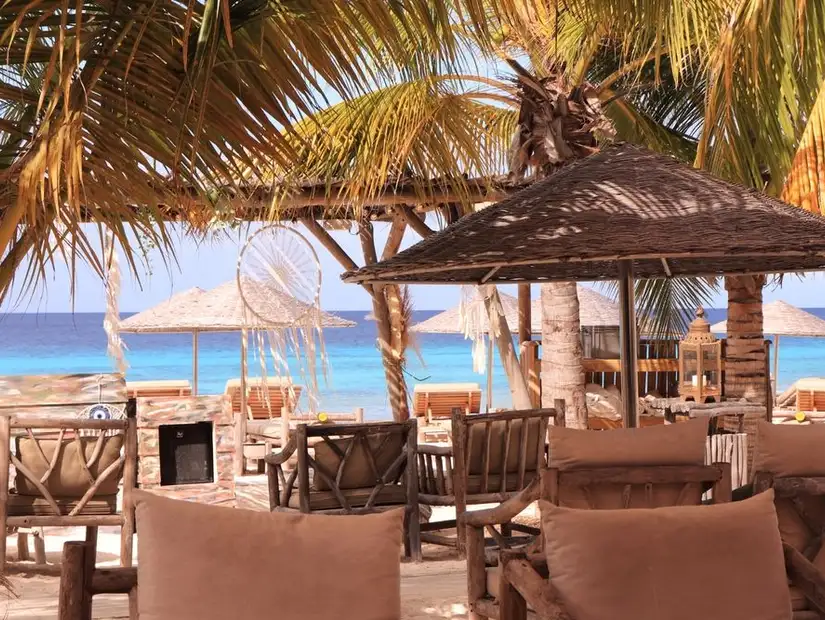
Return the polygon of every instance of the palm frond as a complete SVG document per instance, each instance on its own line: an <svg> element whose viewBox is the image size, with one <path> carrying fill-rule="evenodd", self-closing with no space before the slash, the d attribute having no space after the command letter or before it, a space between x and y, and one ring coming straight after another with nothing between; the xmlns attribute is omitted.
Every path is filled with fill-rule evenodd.
<svg viewBox="0 0 825 620"><path fill-rule="evenodd" d="M809 211L825 214L825 81L822 82L815 104L806 116L807 122L794 157L791 169L785 181L782 196L783 200L801 207Z"/></svg>

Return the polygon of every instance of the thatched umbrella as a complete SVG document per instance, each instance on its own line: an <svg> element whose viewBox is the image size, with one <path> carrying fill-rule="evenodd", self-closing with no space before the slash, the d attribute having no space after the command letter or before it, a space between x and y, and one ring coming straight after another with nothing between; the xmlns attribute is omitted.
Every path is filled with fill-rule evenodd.
<svg viewBox="0 0 825 620"><path fill-rule="evenodd" d="M825 219L739 185L723 181L673 158L620 142L573 163L492 206L469 215L392 258L343 274L346 282L411 284L487 284L618 279L621 316L621 384L626 426L635 426L638 388L637 363L637 332L634 301L634 278L662 278L734 274L741 275L825 269ZM511 342L498 341L501 354L513 356ZM505 363L517 373L514 358Z"/></svg>
<svg viewBox="0 0 825 620"><path fill-rule="evenodd" d="M780 336L803 337L825 337L825 320L801 309L780 300L763 305L763 330L765 334L774 335L774 397L778 396L778 381ZM710 327L713 333L727 333L727 321L721 321Z"/></svg>
<svg viewBox="0 0 825 620"><path fill-rule="evenodd" d="M120 331L130 333L193 333L193 393L197 394L198 380L198 337L201 332L229 332L240 331L242 335L242 376L246 371L246 334L248 329L265 329L269 327L287 327L293 325L310 307L279 290L257 283L246 282L244 286L245 294L262 314L273 319L271 323L264 323L245 308L236 279L209 290L194 288L184 291L153 307L130 317L121 323ZM332 314L321 312L321 327L353 327L355 323Z"/></svg>
<svg viewBox="0 0 825 620"><path fill-rule="evenodd" d="M579 285L577 288L580 306L580 323L582 327L614 327L619 325L619 308L617 304L591 288ZM411 327L411 331L426 333L458 334L463 332L460 306L455 306ZM511 332L515 332L519 325L519 302L516 297L500 292L499 295L504 316ZM487 408L492 406L493 346L493 338L488 340L487 363ZM537 299L531 303L531 333L540 334L542 330L541 300ZM489 322L484 311L484 297L479 293L473 303L478 304L482 320L481 331L489 334Z"/></svg>

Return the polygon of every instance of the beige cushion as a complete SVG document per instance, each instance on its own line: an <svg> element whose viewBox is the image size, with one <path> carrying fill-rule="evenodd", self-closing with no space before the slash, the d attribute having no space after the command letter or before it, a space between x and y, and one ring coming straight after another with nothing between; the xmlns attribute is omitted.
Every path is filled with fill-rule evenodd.
<svg viewBox="0 0 825 620"><path fill-rule="evenodd" d="M487 424L477 423L470 423L468 442L470 449L468 464L468 471L469 475L484 474L484 457L486 453L486 430ZM538 467L539 460L544 458L546 439L539 436L542 420L537 418L527 420L527 449L526 470L535 471ZM501 473L504 450L504 442L506 438L506 421L500 420L490 423L490 466L488 473ZM517 472L519 468L519 451L522 444L521 434L525 419L511 421L507 468L507 472Z"/></svg>
<svg viewBox="0 0 825 620"><path fill-rule="evenodd" d="M359 441L346 461L339 485L339 489L355 489L375 486L377 481L369 460L368 452L363 443ZM403 435L397 432L392 434L384 433L367 436L367 442L379 475L383 475L404 450ZM342 460L336 451L327 443L323 441L315 444L315 461L335 480ZM345 456L353 437L330 440ZM315 472L313 480L313 488L318 491L328 491L331 487ZM403 475L403 465L400 471Z"/></svg>
<svg viewBox="0 0 825 620"><path fill-rule="evenodd" d="M550 466L562 470L608 467L660 465L704 465L708 420L705 418L697 418L684 423L631 429L615 429L604 431L591 431L554 426L550 428Z"/></svg>
<svg viewBox="0 0 825 620"><path fill-rule="evenodd" d="M103 447L98 458L88 468L92 481L86 472L80 459L85 463L89 462L94 453L97 437L79 437L80 450L76 439L63 439L60 444L60 452L55 466L44 485L54 497L67 497L80 498L86 493L100 474L119 459L123 442L123 435L116 435L103 438ZM17 441L17 458L39 481L48 470L55 451L58 447L58 439L19 437ZM117 494L122 472L114 471L104 480L96 492L95 496L108 496ZM15 489L19 495L42 496L36 487L21 473L17 472L15 483Z"/></svg>
<svg viewBox="0 0 825 620"><path fill-rule="evenodd" d="M756 450L754 456L754 472L770 472L776 477L809 476L825 476L825 425L780 425L761 420L757 424Z"/></svg>
<svg viewBox="0 0 825 620"><path fill-rule="evenodd" d="M403 510L360 516L332 516L258 512L178 501L139 492L135 493L138 540L138 606L141 620L210 620L274 618L281 620L319 620L329 618L361 620L386 620L400 617L400 550Z"/></svg>
<svg viewBox="0 0 825 620"><path fill-rule="evenodd" d="M791 604L772 491L741 502L717 505L630 510L581 511L558 507L542 501L542 524L545 535L548 567L553 582L571 616L577 620L790 620Z"/></svg>

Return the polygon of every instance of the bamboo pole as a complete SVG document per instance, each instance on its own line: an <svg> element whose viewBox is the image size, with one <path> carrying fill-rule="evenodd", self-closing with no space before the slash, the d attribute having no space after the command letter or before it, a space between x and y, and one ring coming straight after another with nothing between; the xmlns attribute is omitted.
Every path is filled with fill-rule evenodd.
<svg viewBox="0 0 825 620"><path fill-rule="evenodd" d="M493 354L493 339L491 334L488 334L487 366L487 395L486 410L488 413L491 411L493 399L493 371L494 367Z"/></svg>
<svg viewBox="0 0 825 620"><path fill-rule="evenodd" d="M518 309L519 331L519 344L530 341L532 337L532 320L531 297L531 284L518 284Z"/></svg>
<svg viewBox="0 0 825 620"><path fill-rule="evenodd" d="M513 342L513 338L503 312L499 311L501 304L499 294L495 286L486 286L482 288L490 328L490 336L495 339L501 361L507 377L515 409L531 409L531 404L528 387L523 374Z"/></svg>
<svg viewBox="0 0 825 620"><path fill-rule="evenodd" d="M621 353L621 391L623 406L623 423L626 428L637 427L638 382L637 367L638 346L635 311L635 298L633 268L631 261L621 260L619 264L620 333Z"/></svg>
<svg viewBox="0 0 825 620"><path fill-rule="evenodd" d="M241 345L240 410L235 421L235 450L236 452L234 465L235 475L239 476L243 475L245 467L244 448L246 435L247 417L247 353L248 335L246 329L241 329Z"/></svg>
<svg viewBox="0 0 825 620"><path fill-rule="evenodd" d="M199 371L198 367L199 345L199 334L197 330L193 330L193 387L192 391L193 395L198 395L198 377Z"/></svg>
<svg viewBox="0 0 825 620"><path fill-rule="evenodd" d="M774 400L778 397L779 361L780 334L774 334L774 349L773 356L774 354L773 367L773 394L772 396Z"/></svg>

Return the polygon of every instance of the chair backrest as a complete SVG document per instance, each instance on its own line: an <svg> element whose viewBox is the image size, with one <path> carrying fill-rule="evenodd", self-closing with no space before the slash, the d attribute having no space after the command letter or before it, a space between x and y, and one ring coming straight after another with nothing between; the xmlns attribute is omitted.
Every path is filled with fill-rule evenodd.
<svg viewBox="0 0 825 620"><path fill-rule="evenodd" d="M127 393L129 398L150 397L187 396L192 395L192 388L188 380L161 380L157 381L132 381L126 382Z"/></svg>
<svg viewBox="0 0 825 620"><path fill-rule="evenodd" d="M409 487L416 479L416 465L415 458L417 438L415 419L400 423L382 423L315 425L299 424L294 435L297 455L297 467L295 471L298 486L299 504L302 512L310 512L310 493L327 493L337 500L337 509L344 513L368 512L376 508L383 490L392 486ZM353 507L347 497L347 492L354 489L367 493L367 499ZM288 497L292 488L286 488L283 496ZM314 454L309 453L312 445Z"/></svg>
<svg viewBox="0 0 825 620"><path fill-rule="evenodd" d="M810 412L825 411L825 379L819 379L812 378L808 379L801 379L795 384L797 392L796 407L797 411Z"/></svg>
<svg viewBox="0 0 825 620"><path fill-rule="evenodd" d="M252 419L266 419L280 417L284 408L289 412L294 410L302 391L301 386L292 385L289 381L278 377L267 377L265 384L261 377L247 378L247 394L246 401L248 417ZM233 413L240 413L242 404L240 379L232 379L227 382L225 391L231 398Z"/></svg>
<svg viewBox="0 0 825 620"><path fill-rule="evenodd" d="M415 414L420 417L425 416L429 419L449 419L455 410L468 414L479 413L481 404L481 390L479 385L475 383L451 383L446 384L420 384L415 386L413 402Z"/></svg>
<svg viewBox="0 0 825 620"><path fill-rule="evenodd" d="M452 416L453 460L455 494L465 493L467 497L475 496L474 504L488 497L492 501L501 501L527 487L541 470L547 467L547 429L551 419L562 423L564 416L564 401L557 401L555 408L515 411L470 416L456 413Z"/></svg>

